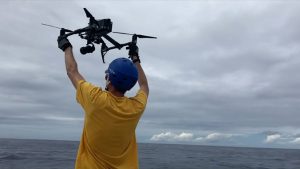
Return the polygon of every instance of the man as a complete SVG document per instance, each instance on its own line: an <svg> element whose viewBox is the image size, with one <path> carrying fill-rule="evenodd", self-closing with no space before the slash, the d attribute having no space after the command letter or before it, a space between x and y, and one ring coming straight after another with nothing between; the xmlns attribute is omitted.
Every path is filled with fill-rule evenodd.
<svg viewBox="0 0 300 169"><path fill-rule="evenodd" d="M141 66L138 52L138 48L135 44L130 46L129 55L132 61L126 58L119 58L111 62L108 68L105 72L106 85L105 90L86 81L78 71L77 64L74 58L71 44L62 33L58 38L58 47L63 50L65 55L65 63L68 76L76 90L76 97L77 101L82 107L85 113L83 131L78 151L75 167L77 169L138 169L138 163L137 144L136 142L135 129L142 114L145 108L149 91L147 79ZM140 88L135 97L127 98L124 94L134 86L138 80Z"/></svg>

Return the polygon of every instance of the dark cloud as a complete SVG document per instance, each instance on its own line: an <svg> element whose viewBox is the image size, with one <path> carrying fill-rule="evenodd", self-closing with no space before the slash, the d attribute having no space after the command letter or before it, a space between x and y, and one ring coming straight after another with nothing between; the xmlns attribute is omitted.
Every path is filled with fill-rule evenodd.
<svg viewBox="0 0 300 169"><path fill-rule="evenodd" d="M300 79L298 75L300 61L299 38L300 32L298 28L299 4L290 1L286 3L274 2L252 2L240 3L235 1L226 3L218 2L163 2L159 1L151 2L101 2L91 1L82 3L78 1L48 2L28 1L11 1L2 3L0 12L2 21L0 47L1 54L0 73L0 122L3 128L11 128L17 133L13 136L33 137L42 131L32 129L42 124L47 129L51 138L74 138L74 126L80 126L81 122L75 119L82 118L82 111L75 99L75 92L65 73L63 54L57 47L56 40L59 31L51 28L43 27L42 22L72 29L86 26L87 22L82 8L87 7L96 17L113 19L113 30L134 33L140 33L158 36L158 40L139 40L142 63L148 76L151 91L147 108L137 130L143 141L149 140L152 135L164 132L204 132L207 136L209 131L243 134L251 132L277 131L295 134L294 130L299 129L299 91ZM81 73L94 84L104 86L103 73L107 66L101 63L99 51L82 57L78 49L86 44L76 36L70 37ZM106 59L107 64L116 57L128 55L126 50L108 52ZM66 135L60 134L54 137L56 126L65 128ZM111 36L122 42L130 41L130 37L113 35ZM28 129L24 130L26 134L20 134L27 125ZM135 95L132 90L128 95ZM44 134L39 137L48 137ZM136 11L132 12L134 6Z"/></svg>

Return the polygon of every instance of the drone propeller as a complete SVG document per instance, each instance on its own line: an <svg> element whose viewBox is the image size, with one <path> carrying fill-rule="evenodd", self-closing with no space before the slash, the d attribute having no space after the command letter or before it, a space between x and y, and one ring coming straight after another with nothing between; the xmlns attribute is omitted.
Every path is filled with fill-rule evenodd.
<svg viewBox="0 0 300 169"><path fill-rule="evenodd" d="M54 28L60 29L65 31L66 32L72 32L72 30L67 29L58 27L56 26L51 25L43 23L41 23L42 25Z"/></svg>
<svg viewBox="0 0 300 169"><path fill-rule="evenodd" d="M91 18L94 20L95 20L91 13L85 8L84 7L84 12L85 10L86 17Z"/></svg>
<svg viewBox="0 0 300 169"><path fill-rule="evenodd" d="M119 32L111 32L114 33L121 34L130 35L134 35L139 38L152 38L156 39L158 37L146 36L148 35L134 34L127 33Z"/></svg>
<svg viewBox="0 0 300 169"><path fill-rule="evenodd" d="M90 18L90 24L94 23L100 27L99 23L98 23L91 13L85 8L84 9L86 16L86 17Z"/></svg>

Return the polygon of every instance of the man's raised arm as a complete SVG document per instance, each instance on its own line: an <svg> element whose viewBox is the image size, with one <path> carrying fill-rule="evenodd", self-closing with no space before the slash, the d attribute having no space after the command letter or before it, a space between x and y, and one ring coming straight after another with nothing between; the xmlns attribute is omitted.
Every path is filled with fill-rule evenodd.
<svg viewBox="0 0 300 169"><path fill-rule="evenodd" d="M138 82L141 90L143 90L146 94L148 97L149 93L149 88L147 79L142 67L140 63L139 54L138 55L139 49L136 44L133 44L129 46L129 55L133 62L137 67L138 71Z"/></svg>
<svg viewBox="0 0 300 169"><path fill-rule="evenodd" d="M136 61L138 62L133 63L137 66L138 72L138 82L141 90L143 90L146 94L148 97L149 93L149 88L147 79L142 67L140 63L141 62Z"/></svg>
<svg viewBox="0 0 300 169"><path fill-rule="evenodd" d="M72 46L70 42L68 40L64 35L60 35L58 38L58 47L62 50L64 51L65 55L65 63L67 74L72 83L75 88L76 90L77 88L77 84L79 80L84 80L83 76L79 73L77 64L72 51Z"/></svg>

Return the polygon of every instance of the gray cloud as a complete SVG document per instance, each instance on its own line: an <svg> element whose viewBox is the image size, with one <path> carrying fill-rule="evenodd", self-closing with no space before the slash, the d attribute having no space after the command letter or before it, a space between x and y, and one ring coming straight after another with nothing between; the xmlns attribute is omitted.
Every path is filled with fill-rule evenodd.
<svg viewBox="0 0 300 169"><path fill-rule="evenodd" d="M0 13L2 25L0 29L0 49L1 53L0 74L0 115L1 129L10 128L15 131L14 137L34 137L39 133L41 137L48 136L44 133L48 127L51 138L58 138L64 134L55 135L55 126L65 127L67 133L63 138L76 138L81 122L73 119L82 119L82 111L75 99L75 92L65 73L63 54L57 47L56 40L59 31L41 26L42 22L72 29L86 26L87 21L81 8L86 7L98 18L112 18L114 26L112 30L158 36L158 40L139 40L142 63L148 76L151 91L148 105L139 125L138 132L142 141L147 141L155 134L168 131L180 133L184 132L209 134L215 132L238 134L257 133L265 131L280 131L281 135L295 134L299 129L299 91L300 79L298 75L300 58L298 20L300 4L289 1L285 3L277 2L262 2L248 1L244 3L238 2L183 2L179 1L165 2L160 1L130 2L103 2L89 1L83 3L79 1L50 2L24 1L2 2ZM70 37L81 73L92 83L103 86L103 73L107 66L101 63L99 52L82 57L78 50L85 43L76 36ZM126 50L108 52L106 59L108 63L118 56L126 56ZM33 133L22 134L22 128L32 128L43 124L44 130L35 129ZM111 35L121 42L128 42L131 37ZM133 90L128 95L134 95ZM8 137L6 132L3 136Z"/></svg>

